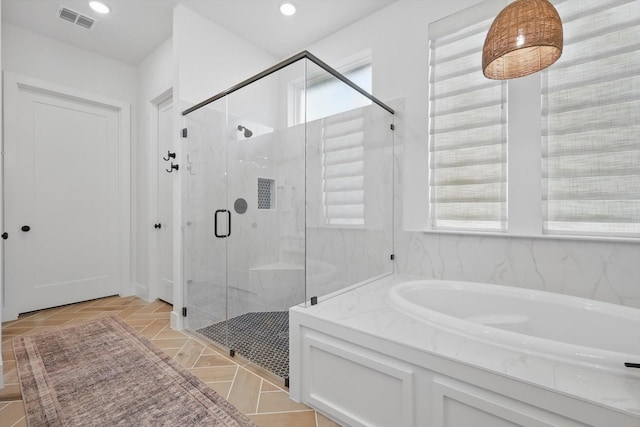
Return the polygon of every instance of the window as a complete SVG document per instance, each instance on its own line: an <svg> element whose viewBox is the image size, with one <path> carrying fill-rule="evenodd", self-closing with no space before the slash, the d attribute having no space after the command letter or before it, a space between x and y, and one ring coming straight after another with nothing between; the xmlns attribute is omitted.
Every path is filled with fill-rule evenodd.
<svg viewBox="0 0 640 427"><path fill-rule="evenodd" d="M542 74L543 196L543 225L545 233L621 235L625 236L640 235L640 106L640 1L567 0L563 2L554 2L563 21L565 37L563 55L559 61Z"/></svg>
<svg viewBox="0 0 640 427"><path fill-rule="evenodd" d="M475 7L429 25L430 43L430 107L429 118L430 218L432 229L458 229L492 231L505 231L507 226L507 132L506 83L489 80L482 75L480 59L485 36L497 11L481 3L482 11Z"/></svg>
<svg viewBox="0 0 640 427"><path fill-rule="evenodd" d="M306 122L321 121L322 191L322 215L324 225L360 227L364 226L365 218L364 162L365 164L364 123L361 108L371 104L371 100L331 75L318 68L319 75L314 76L312 71L305 84L296 84L296 123L303 123L306 116ZM359 55L339 68L343 75L367 92L372 93L372 72L371 57L369 53Z"/></svg>
<svg viewBox="0 0 640 427"><path fill-rule="evenodd" d="M488 0L430 25L430 163L430 228L437 230L500 232L522 236L591 236L613 238L640 238L640 48L639 0L553 0L564 25L564 48L562 58L543 72L502 83L500 87L481 86L485 81L480 69L481 47L489 25L506 2ZM489 16L481 14L496 6Z"/></svg>
<svg viewBox="0 0 640 427"><path fill-rule="evenodd" d="M305 117L304 111L306 107L306 121L312 121L371 104L371 101L341 81L325 72L323 75L315 79L311 78L307 83L306 91L300 90L300 97L298 117ZM366 91L371 93L372 81L372 69L369 57L369 62L349 69L343 73L347 78Z"/></svg>

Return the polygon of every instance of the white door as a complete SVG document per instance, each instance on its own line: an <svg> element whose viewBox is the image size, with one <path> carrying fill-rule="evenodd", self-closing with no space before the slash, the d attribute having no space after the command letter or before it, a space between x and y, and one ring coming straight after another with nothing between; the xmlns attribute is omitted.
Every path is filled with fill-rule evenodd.
<svg viewBox="0 0 640 427"><path fill-rule="evenodd" d="M6 305L12 313L21 313L115 294L119 294L118 271L118 231L119 115L117 110L76 99L17 85L17 91L11 105L5 104L6 121L5 126L5 229L10 235L5 245L6 293Z"/></svg>
<svg viewBox="0 0 640 427"><path fill-rule="evenodd" d="M166 171L170 169L172 163L180 163L174 158L169 157L169 153L174 153L173 144L173 118L172 97L158 104L158 150L160 154L157 180L158 186L158 212L160 228L158 229L159 237L158 269L159 277L158 297L169 303L173 304L173 231L172 227L173 211L173 174Z"/></svg>

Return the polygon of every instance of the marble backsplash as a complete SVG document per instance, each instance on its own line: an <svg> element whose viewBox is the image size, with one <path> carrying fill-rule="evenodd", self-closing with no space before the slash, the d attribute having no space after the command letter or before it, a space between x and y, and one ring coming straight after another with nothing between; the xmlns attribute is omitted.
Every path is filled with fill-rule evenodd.
<svg viewBox="0 0 640 427"><path fill-rule="evenodd" d="M539 238L463 235L400 231L396 236L397 272L424 277L500 284L542 290L620 304L640 308L640 245L635 243L601 242Z"/></svg>
<svg viewBox="0 0 640 427"><path fill-rule="evenodd" d="M427 278L444 279L499 284L548 291L640 308L640 242L566 239L547 237L529 237L459 234L418 231L405 231L402 222L404 171L404 155L407 131L403 124L403 101L391 103L396 110L394 203L395 209L395 272Z"/></svg>

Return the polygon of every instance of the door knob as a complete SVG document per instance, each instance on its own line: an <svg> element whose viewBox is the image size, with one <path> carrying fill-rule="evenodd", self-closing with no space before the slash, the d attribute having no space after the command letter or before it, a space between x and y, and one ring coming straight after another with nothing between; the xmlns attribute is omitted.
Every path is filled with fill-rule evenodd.
<svg viewBox="0 0 640 427"><path fill-rule="evenodd" d="M30 229L30 226L26 225L24 226L22 226L21 229L23 232L27 232L30 231L31 227Z"/></svg>
<svg viewBox="0 0 640 427"><path fill-rule="evenodd" d="M7 232L5 232L1 234L0 237L5 240L8 239L9 235Z"/></svg>

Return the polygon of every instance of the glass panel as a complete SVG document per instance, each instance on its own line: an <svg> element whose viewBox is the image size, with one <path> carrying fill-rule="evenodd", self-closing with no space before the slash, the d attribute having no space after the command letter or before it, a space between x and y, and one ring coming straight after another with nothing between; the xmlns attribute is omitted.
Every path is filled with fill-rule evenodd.
<svg viewBox="0 0 640 427"><path fill-rule="evenodd" d="M183 194L185 303L188 308L187 327L248 360L282 377L288 377L288 309L315 296L321 297L359 283L392 273L393 221L393 116L361 94L305 59L292 64L186 116L188 135L184 145ZM356 68L352 75L363 82L371 82L371 66ZM307 96L309 86L313 91L313 96ZM314 120L307 120L311 111Z"/></svg>
<svg viewBox="0 0 640 427"><path fill-rule="evenodd" d="M215 238L215 211L226 206L225 165L225 157L226 101L221 101L195 111L185 117L185 126L188 130L188 135L182 147L184 158L180 163L182 175L183 195L183 265L185 282L184 295L185 307L188 307L187 328L193 331L197 331L213 338L223 346L227 346L226 329L220 327L214 331L202 329L226 320L226 249L224 239ZM225 219L223 215L218 214L218 220Z"/></svg>
<svg viewBox="0 0 640 427"><path fill-rule="evenodd" d="M281 377L288 377L288 308L305 301L304 268L305 251L304 204L304 124L289 126L288 89L303 77L304 63L298 62L237 91L228 96L227 149L227 205L232 211L231 235L227 240L227 293L229 336L229 345L238 354ZM236 207L246 205L246 211L242 213Z"/></svg>
<svg viewBox="0 0 640 427"><path fill-rule="evenodd" d="M309 61L307 71L307 89L312 96L306 96L307 123L306 128L307 155L306 160L306 240L307 246L306 281L308 298L340 293L352 285L368 281L393 272L393 264L389 256L393 253L393 133L390 127L394 116L358 92ZM365 81L363 71L371 68L358 68L358 79ZM322 93L320 86L331 89ZM317 105L331 105L331 108L322 108Z"/></svg>

